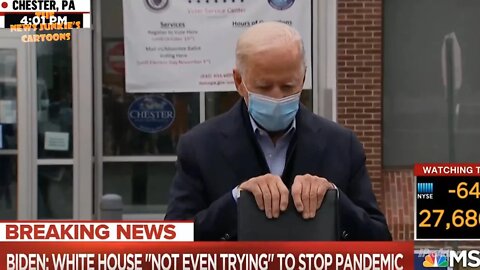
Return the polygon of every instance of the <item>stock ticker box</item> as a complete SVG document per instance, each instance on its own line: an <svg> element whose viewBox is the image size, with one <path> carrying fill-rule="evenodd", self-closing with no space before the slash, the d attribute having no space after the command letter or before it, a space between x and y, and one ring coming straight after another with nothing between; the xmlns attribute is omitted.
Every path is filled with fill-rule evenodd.
<svg viewBox="0 0 480 270"><path fill-rule="evenodd" d="M416 164L414 170L416 182L415 195L415 241L447 241L451 243L455 241L470 242L473 247L476 241L480 240L480 164L468 163L449 163L445 164ZM421 249L415 251L414 270L429 269L443 269L447 270L458 269L480 269L480 250L476 249Z"/></svg>
<svg viewBox="0 0 480 270"><path fill-rule="evenodd" d="M415 165L416 190L415 195L415 240L419 241L424 240L428 241L432 240L459 241L476 241L480 240L480 164L454 164L450 163L448 164L419 164Z"/></svg>
<svg viewBox="0 0 480 270"><path fill-rule="evenodd" d="M414 221L415 231L415 241L447 241L451 243L458 241L480 241L480 164L470 163L446 163L444 164L416 164L414 169L415 179L415 210ZM480 269L480 251L476 249L425 249L415 250L414 259L414 270L429 269ZM470 242L474 247L476 242Z"/></svg>

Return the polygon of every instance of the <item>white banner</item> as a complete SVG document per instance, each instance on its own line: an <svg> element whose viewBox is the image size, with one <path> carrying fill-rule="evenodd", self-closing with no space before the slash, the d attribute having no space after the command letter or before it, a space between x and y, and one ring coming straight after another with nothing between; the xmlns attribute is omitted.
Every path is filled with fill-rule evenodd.
<svg viewBox="0 0 480 270"><path fill-rule="evenodd" d="M126 91L136 93L171 92L224 91L235 90L232 73L235 62L235 44L240 34L248 27L262 21L279 21L289 24L298 30L303 37L308 70L304 88L310 90L312 86L311 71L311 0L305 0L123 0L125 49Z"/></svg>

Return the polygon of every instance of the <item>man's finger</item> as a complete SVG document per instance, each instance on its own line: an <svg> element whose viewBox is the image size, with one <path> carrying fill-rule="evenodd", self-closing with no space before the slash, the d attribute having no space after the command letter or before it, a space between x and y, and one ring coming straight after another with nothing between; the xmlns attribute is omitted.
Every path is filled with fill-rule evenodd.
<svg viewBox="0 0 480 270"><path fill-rule="evenodd" d="M317 209L319 209L323 201L325 194L327 190L328 189L326 189L321 186L319 186L317 190Z"/></svg>
<svg viewBox="0 0 480 270"><path fill-rule="evenodd" d="M311 185L309 197L310 207L310 218L314 218L316 213L317 208L318 188L318 184L314 185Z"/></svg>
<svg viewBox="0 0 480 270"><path fill-rule="evenodd" d="M280 209L281 211L285 211L286 210L288 205L289 193L288 189L283 182L277 182L277 186L280 192Z"/></svg>
<svg viewBox="0 0 480 270"><path fill-rule="evenodd" d="M303 212L304 210L304 206L302 202L301 196L302 192L302 185L298 182L296 180L292 186L292 195L294 203L295 206L298 212Z"/></svg>
<svg viewBox="0 0 480 270"><path fill-rule="evenodd" d="M264 182L263 182L259 184L262 193L265 210L264 208L267 218L272 218L272 206L271 193L268 184Z"/></svg>
<svg viewBox="0 0 480 270"><path fill-rule="evenodd" d="M309 218L311 212L310 203L310 192L311 184L304 181L302 184L302 192L301 196L302 202L304 206L303 217L305 219Z"/></svg>
<svg viewBox="0 0 480 270"><path fill-rule="evenodd" d="M272 213L273 218L278 218L278 217L280 213L280 192L276 183L276 181L273 181L268 184L271 193Z"/></svg>
<svg viewBox="0 0 480 270"><path fill-rule="evenodd" d="M323 200L323 197L321 196L322 190L320 186L317 189L317 197L316 208L319 209Z"/></svg>
<svg viewBox="0 0 480 270"><path fill-rule="evenodd" d="M259 208L259 209L263 211L265 207L264 205L262 192L258 184L254 183L256 184L252 184L249 191L254 195L257 205Z"/></svg>

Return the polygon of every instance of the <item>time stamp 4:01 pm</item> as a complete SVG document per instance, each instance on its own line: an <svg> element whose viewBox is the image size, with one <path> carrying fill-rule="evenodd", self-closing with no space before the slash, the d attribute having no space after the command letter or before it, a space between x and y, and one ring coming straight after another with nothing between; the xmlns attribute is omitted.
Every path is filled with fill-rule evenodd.
<svg viewBox="0 0 480 270"><path fill-rule="evenodd" d="M65 16L53 15L40 15L36 14L35 16L23 16L21 20L20 21L21 24L64 24L68 23L68 16L64 15Z"/></svg>

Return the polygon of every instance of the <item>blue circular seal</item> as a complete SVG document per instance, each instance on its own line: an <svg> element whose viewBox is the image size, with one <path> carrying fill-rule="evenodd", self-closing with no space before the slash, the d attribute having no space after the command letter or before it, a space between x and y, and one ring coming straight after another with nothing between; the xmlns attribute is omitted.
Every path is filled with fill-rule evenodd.
<svg viewBox="0 0 480 270"><path fill-rule="evenodd" d="M175 118L175 109L172 103L168 100L160 96L147 95L139 98L132 102L128 110L128 117L131 124L137 129L143 132L150 133L156 133L167 129L173 122Z"/></svg>
<svg viewBox="0 0 480 270"><path fill-rule="evenodd" d="M289 8L294 4L295 0L268 0L268 3L274 8L278 10L284 10Z"/></svg>
<svg viewBox="0 0 480 270"><path fill-rule="evenodd" d="M145 3L150 10L155 11L159 11L163 9L167 6L168 2L168 0L145 0Z"/></svg>

